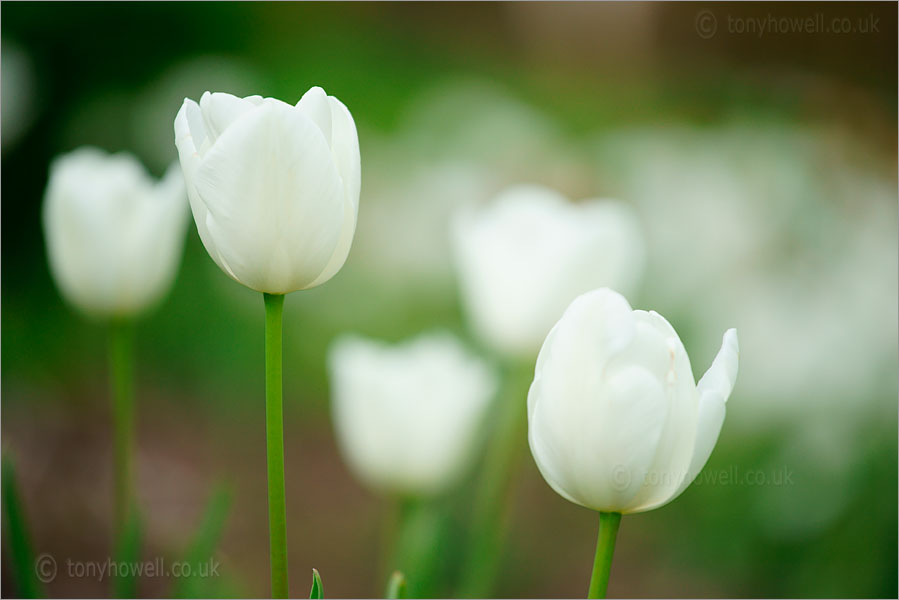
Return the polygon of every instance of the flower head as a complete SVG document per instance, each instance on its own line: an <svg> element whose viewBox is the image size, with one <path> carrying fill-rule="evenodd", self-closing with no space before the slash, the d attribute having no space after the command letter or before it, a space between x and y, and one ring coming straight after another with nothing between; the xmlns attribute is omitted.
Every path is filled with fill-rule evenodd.
<svg viewBox="0 0 899 600"><path fill-rule="evenodd" d="M360 189L360 158L356 126L350 113L340 101L314 86L293 106L276 99L253 96L242 98L223 93L204 93L198 103L186 98L175 120L175 138L197 229L204 246L217 265L233 279L255 290L278 294L314 287L330 279L344 265L354 236Z"/></svg>
<svg viewBox="0 0 899 600"><path fill-rule="evenodd" d="M629 205L611 200L587 200L573 204L554 190L528 185L510 188L481 210L462 214L455 224L453 238L463 303L477 333L488 345L506 355L533 358L547 333L572 299L583 292L602 286L632 289L642 276L645 249L641 229L635 213Z"/></svg>
<svg viewBox="0 0 899 600"><path fill-rule="evenodd" d="M452 486L464 472L473 457L476 435L496 387L494 373L477 358L470 355L456 339L447 333L431 333L394 346L353 336L339 339L331 349L329 358L332 386L332 403L335 426L340 447L349 464L361 479L376 488L396 493L420 496L437 494Z"/></svg>
<svg viewBox="0 0 899 600"><path fill-rule="evenodd" d="M102 316L132 316L144 310L169 290L181 256L187 216L183 178L174 164L160 182L153 181L142 165L131 155L124 153L111 155L94 148L82 148L57 158L52 164L43 207L43 222L51 271L60 290L71 303L87 313Z"/></svg>
<svg viewBox="0 0 899 600"><path fill-rule="evenodd" d="M623 296L609 289L598 289L576 298L548 335L538 357L535 375L528 397L529 444L536 463L549 485L566 499L597 511L629 513L654 509L674 499L692 482L714 449L725 415L725 404L732 391L738 368L738 343L735 329L726 331L718 357L697 385L694 380L688 355L673 327L658 313L632 309Z"/></svg>

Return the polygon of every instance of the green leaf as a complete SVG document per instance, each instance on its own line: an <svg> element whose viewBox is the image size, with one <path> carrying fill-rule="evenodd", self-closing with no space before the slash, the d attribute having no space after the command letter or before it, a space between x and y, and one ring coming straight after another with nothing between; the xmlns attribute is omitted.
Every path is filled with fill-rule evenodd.
<svg viewBox="0 0 899 600"><path fill-rule="evenodd" d="M229 487L220 483L211 494L196 532L182 559L184 563L189 569L189 574L176 580L173 592L174 598L207 598L216 595L214 578L218 570L215 562L215 551L221 539L231 507L231 491Z"/></svg>
<svg viewBox="0 0 899 600"><path fill-rule="evenodd" d="M137 571L141 568L138 563L140 556L140 547L142 534L140 517L136 503L132 503L125 526L116 544L115 555L115 560L119 567L113 581L113 592L115 598L137 598Z"/></svg>
<svg viewBox="0 0 899 600"><path fill-rule="evenodd" d="M309 598L312 599L323 599L323 586L321 578L319 573L317 569L313 568L313 580Z"/></svg>
<svg viewBox="0 0 899 600"><path fill-rule="evenodd" d="M214 596L215 583L212 579L215 572L214 555L224 529L230 509L231 499L231 490L226 486L220 483L212 493L193 539L185 553L183 560L190 568L190 574L175 580L173 596L177 598L202 598Z"/></svg>
<svg viewBox="0 0 899 600"><path fill-rule="evenodd" d="M399 571L394 571L389 579L385 598L389 600L398 600L406 597L406 590L407 584L406 579L403 573Z"/></svg>
<svg viewBox="0 0 899 600"><path fill-rule="evenodd" d="M13 564L13 574L18 590L18 595L24 598L39 598L44 596L43 587L38 576L38 567L27 531L24 513L22 509L20 497L16 484L14 470L12 462L7 455L2 458L2 494L7 537ZM53 565L53 558L47 555Z"/></svg>

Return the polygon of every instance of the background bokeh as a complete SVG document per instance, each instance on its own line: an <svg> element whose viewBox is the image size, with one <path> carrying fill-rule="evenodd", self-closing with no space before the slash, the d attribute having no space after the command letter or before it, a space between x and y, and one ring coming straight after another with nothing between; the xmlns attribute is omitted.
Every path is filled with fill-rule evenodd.
<svg viewBox="0 0 899 600"><path fill-rule="evenodd" d="M85 320L62 301L49 276L39 213L50 159L83 144L136 153L157 176L176 158L171 124L184 96L196 98L206 89L274 96L294 103L310 85L321 85L350 107L359 128L363 174L357 238L345 267L330 283L286 299L284 369L289 552L293 593L303 595L313 566L322 572L327 596L373 596L381 591L378 558L388 504L356 483L337 453L330 419L325 355L333 336L348 331L395 341L441 326L476 344L461 312L447 235L447 223L455 208L484 201L513 182L542 183L576 198L608 196L635 203L649 240L648 270L633 306L658 310L680 331L698 376L710 363L725 328L736 326L742 339L740 375L717 448L698 482L669 507L623 520L609 593L616 596L895 597L897 593L897 13L895 4L448 4L128 3L2 4L2 448L14 462L35 549L63 560L103 560L110 552L111 472L105 326ZM228 278L209 259L191 225L180 274L170 295L138 328L138 492L145 525L144 557L179 557L194 533L214 487L225 484L233 499L218 552L222 574L202 594L259 596L268 593L261 297ZM522 467L513 487L509 542L496 592L503 597L579 597L585 593L595 539L596 516L556 495L541 478L521 439ZM105 596L107 583L61 575L47 587L51 595ZM169 595L171 580L150 577L139 582L143 595ZM452 536L441 551L451 575L460 540ZM5 552L1 594L17 594ZM807 17L830 27L795 30L790 21ZM461 532L469 489L454 499ZM749 29L752 18L768 23L762 32Z"/></svg>

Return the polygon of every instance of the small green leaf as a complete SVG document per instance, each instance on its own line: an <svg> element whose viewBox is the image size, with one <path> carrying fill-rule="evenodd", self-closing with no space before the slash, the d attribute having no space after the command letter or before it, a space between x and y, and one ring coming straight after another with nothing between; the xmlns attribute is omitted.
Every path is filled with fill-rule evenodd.
<svg viewBox="0 0 899 600"><path fill-rule="evenodd" d="M394 571L389 580L386 593L385 598L389 600L396 600L406 598L406 590L407 584L406 579L403 573L399 571Z"/></svg>
<svg viewBox="0 0 899 600"><path fill-rule="evenodd" d="M23 598L39 598L44 596L42 586L38 578L40 574L28 534L19 492L16 484L13 464L7 453L2 460L2 496L6 521L6 533L13 565L13 573L18 590L18 595ZM48 555L42 555L42 560L46 557L50 558L51 564L55 565L55 561Z"/></svg>
<svg viewBox="0 0 899 600"><path fill-rule="evenodd" d="M313 568L313 580L309 598L319 600L323 598L323 586L321 578L319 573L317 569Z"/></svg>
<svg viewBox="0 0 899 600"><path fill-rule="evenodd" d="M184 563L190 566L190 575L176 580L172 596L179 598L201 598L214 596L216 582L211 574L217 572L214 555L226 523L231 503L231 490L223 484L219 484L212 493L193 539L184 556Z"/></svg>

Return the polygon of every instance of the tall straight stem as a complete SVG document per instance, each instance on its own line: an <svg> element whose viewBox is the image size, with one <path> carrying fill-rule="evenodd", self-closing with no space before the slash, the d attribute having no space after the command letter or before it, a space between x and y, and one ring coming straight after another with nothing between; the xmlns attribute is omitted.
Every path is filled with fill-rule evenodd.
<svg viewBox="0 0 899 600"><path fill-rule="evenodd" d="M282 389L282 319L284 296L279 294L264 294L265 312L265 353L266 423L270 542L271 592L273 598L288 598L285 479L284 468Z"/></svg>
<svg viewBox="0 0 899 600"><path fill-rule="evenodd" d="M109 354L110 376L114 430L113 434L114 458L114 537L119 540L126 530L132 499L132 456L134 417L133 394L133 326L129 321L117 320L110 323Z"/></svg>
<svg viewBox="0 0 899 600"><path fill-rule="evenodd" d="M607 590L610 572L616 540L621 518L621 513L609 512L600 512L600 521L596 551L591 579L588 594L588 599L596 599L605 598Z"/></svg>

